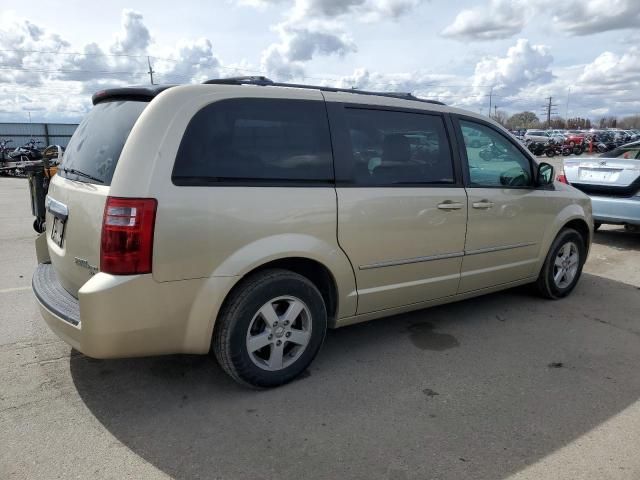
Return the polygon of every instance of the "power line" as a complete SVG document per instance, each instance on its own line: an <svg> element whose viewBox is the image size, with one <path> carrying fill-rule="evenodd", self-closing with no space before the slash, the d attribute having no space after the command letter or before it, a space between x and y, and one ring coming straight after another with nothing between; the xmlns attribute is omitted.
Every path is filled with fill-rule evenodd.
<svg viewBox="0 0 640 480"><path fill-rule="evenodd" d="M120 71L98 70L70 69L40 69L36 68L14 67L0 65L0 70L19 71L42 73L98 73L106 75L146 75L148 72Z"/></svg>

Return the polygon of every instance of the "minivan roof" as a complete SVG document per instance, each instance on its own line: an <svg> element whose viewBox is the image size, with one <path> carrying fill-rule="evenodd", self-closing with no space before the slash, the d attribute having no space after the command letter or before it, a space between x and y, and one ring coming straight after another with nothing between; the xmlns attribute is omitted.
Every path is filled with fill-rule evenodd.
<svg viewBox="0 0 640 480"><path fill-rule="evenodd" d="M444 103L436 100L425 99L417 97L410 93L394 92L381 92L353 89L348 89L325 86L275 82L263 76L251 76L247 77L235 77L207 80L202 84L233 85L251 85L275 87L283 87L309 89L332 92L342 92L366 95L370 95L403 99L441 105L445 105ZM144 101L149 101L166 89L176 86L175 84L168 84L166 85L157 85L122 87L104 90L95 93L92 97L92 103L95 105L104 101L122 99Z"/></svg>

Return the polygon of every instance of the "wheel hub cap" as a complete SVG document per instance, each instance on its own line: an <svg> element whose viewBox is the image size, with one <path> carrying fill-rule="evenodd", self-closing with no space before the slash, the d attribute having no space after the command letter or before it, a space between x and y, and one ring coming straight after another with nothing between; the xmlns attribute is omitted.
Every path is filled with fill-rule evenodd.
<svg viewBox="0 0 640 480"><path fill-rule="evenodd" d="M555 259L553 271L553 278L555 285L559 288L566 288L571 285L577 274L579 266L579 251L577 245L573 242L566 242L559 250Z"/></svg>
<svg viewBox="0 0 640 480"><path fill-rule="evenodd" d="M250 322L246 337L246 349L252 362L261 369L272 371L282 370L293 364L305 351L311 338L312 320L309 308L300 299L290 296L281 296L273 299L263 305L254 316Z"/></svg>

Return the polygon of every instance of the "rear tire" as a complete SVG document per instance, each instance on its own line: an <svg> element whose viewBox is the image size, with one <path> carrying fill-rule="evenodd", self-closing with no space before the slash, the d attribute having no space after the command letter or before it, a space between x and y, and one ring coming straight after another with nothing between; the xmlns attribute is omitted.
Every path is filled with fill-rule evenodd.
<svg viewBox="0 0 640 480"><path fill-rule="evenodd" d="M287 270L273 269L259 272L248 277L234 290L226 301L218 317L212 343L212 349L221 367L236 381L249 386L261 388L275 387L291 381L303 372L316 356L324 340L327 327L327 311L321 294L313 283L305 277Z"/></svg>
<svg viewBox="0 0 640 480"><path fill-rule="evenodd" d="M564 228L557 236L550 248L536 283L537 289L544 298L557 299L565 297L574 289L580 277L586 257L586 250L584 240L576 230L569 228Z"/></svg>

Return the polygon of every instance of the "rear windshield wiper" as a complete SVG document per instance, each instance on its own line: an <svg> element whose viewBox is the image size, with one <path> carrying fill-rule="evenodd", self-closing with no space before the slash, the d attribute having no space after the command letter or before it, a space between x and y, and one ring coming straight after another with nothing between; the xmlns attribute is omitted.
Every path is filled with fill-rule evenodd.
<svg viewBox="0 0 640 480"><path fill-rule="evenodd" d="M62 169L65 173L69 173L92 180L99 183L104 184L104 180L98 178L84 172L80 171L76 169L68 168L62 168Z"/></svg>

